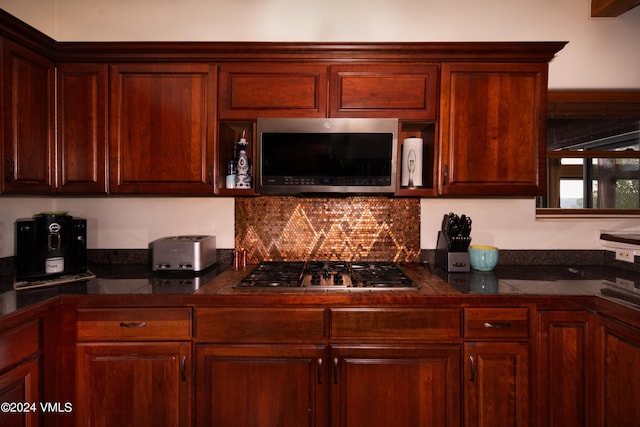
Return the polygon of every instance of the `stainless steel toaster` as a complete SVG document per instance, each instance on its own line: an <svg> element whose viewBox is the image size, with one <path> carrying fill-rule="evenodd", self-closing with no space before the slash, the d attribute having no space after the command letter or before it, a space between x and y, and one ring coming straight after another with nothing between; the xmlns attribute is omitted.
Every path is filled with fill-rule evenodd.
<svg viewBox="0 0 640 427"><path fill-rule="evenodd" d="M184 235L180 236L172 236L160 238L153 241L149 244L151 255L153 271L192 271L197 272L205 269L217 262L216 245L216 237L207 235Z"/></svg>

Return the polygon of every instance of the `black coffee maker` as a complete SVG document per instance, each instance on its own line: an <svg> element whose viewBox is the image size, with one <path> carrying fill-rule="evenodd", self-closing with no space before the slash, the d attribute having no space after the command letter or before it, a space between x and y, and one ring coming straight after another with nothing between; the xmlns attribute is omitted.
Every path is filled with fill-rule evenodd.
<svg viewBox="0 0 640 427"><path fill-rule="evenodd" d="M15 221L16 280L32 280L86 272L86 219L73 217L64 212L45 212L34 216L30 219L19 219Z"/></svg>

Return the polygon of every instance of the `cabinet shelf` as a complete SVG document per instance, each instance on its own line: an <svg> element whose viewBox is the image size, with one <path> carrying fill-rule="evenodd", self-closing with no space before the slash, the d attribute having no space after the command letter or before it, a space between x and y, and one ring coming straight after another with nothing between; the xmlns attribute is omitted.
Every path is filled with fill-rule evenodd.
<svg viewBox="0 0 640 427"><path fill-rule="evenodd" d="M397 161L397 182L395 195L407 197L430 197L438 195L434 184L436 179L436 167L435 158L437 160L435 139L436 131L436 126L434 122L416 121L401 121L399 135ZM410 188L401 186L402 170L402 151L404 138L418 137L423 139L422 177L422 187Z"/></svg>
<svg viewBox="0 0 640 427"><path fill-rule="evenodd" d="M226 182L227 162L233 159L234 153L234 144L240 139L243 134L249 143L247 154L251 162L255 161L257 152L256 149L256 121L252 120L245 120L241 121L221 121L219 125L219 132L218 145L216 150L217 158L217 168L215 192L216 196L226 196L230 197L243 196L257 196L258 194L255 190L255 177L252 177L251 182L252 188L248 189L232 189L226 188Z"/></svg>
<svg viewBox="0 0 640 427"><path fill-rule="evenodd" d="M254 188L248 189L236 189L218 188L216 191L216 196L227 197L241 197L245 196L250 197L255 197L261 195L256 192Z"/></svg>

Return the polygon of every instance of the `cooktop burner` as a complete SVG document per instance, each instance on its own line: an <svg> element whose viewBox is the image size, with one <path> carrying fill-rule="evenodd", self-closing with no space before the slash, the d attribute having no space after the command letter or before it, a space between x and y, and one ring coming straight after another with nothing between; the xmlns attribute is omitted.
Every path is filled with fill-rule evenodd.
<svg viewBox="0 0 640 427"><path fill-rule="evenodd" d="M358 263L351 264L353 280L362 287L394 288L403 287L414 287L413 281L405 275L405 273L394 263Z"/></svg>
<svg viewBox="0 0 640 427"><path fill-rule="evenodd" d="M254 287L258 288L271 287L298 287L301 279L305 262L262 262L248 275L241 280L241 287Z"/></svg>
<svg viewBox="0 0 640 427"><path fill-rule="evenodd" d="M415 289L420 287L408 277L397 264L388 262L364 262L324 261L290 262L271 261L260 263L253 271L243 278L235 288L246 289L316 289L320 290L335 289Z"/></svg>

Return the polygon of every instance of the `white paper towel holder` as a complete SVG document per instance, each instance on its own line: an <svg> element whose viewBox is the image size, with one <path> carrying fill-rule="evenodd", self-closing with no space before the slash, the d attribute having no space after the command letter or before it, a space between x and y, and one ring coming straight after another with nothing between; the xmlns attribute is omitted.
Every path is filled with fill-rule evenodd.
<svg viewBox="0 0 640 427"><path fill-rule="evenodd" d="M422 165L423 161L422 156L422 151L423 139L414 137L404 139L402 149L401 182L401 186L406 187L410 189L414 189L422 186Z"/></svg>

